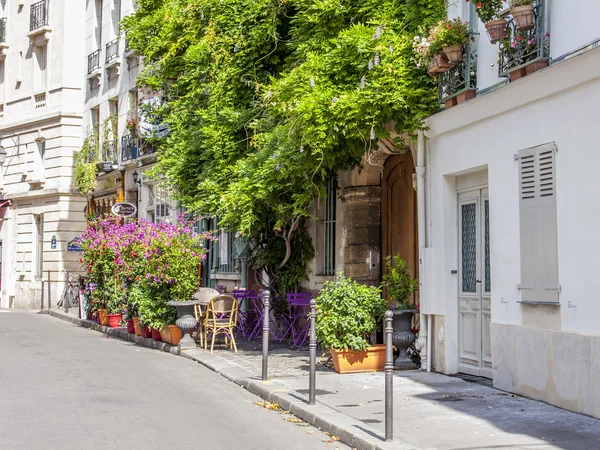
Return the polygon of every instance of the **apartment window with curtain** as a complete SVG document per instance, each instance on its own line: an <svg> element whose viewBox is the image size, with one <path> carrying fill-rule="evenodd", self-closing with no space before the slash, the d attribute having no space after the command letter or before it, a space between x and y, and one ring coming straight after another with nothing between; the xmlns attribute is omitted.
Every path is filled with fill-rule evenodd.
<svg viewBox="0 0 600 450"><path fill-rule="evenodd" d="M323 269L322 274L325 275L330 276L335 274L335 253L336 249L335 245L336 225L336 210L337 196L336 181L335 177L331 177L328 181L326 187L327 195L325 199L323 221Z"/></svg>

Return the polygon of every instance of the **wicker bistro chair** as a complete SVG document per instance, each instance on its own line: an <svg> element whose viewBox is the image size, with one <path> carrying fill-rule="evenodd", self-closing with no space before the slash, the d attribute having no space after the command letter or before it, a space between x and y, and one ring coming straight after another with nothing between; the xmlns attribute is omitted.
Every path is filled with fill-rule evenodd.
<svg viewBox="0 0 600 450"><path fill-rule="evenodd" d="M218 334L225 335L225 339L226 345L229 339L229 349L233 348L236 353L237 349L234 334L234 330L237 326L238 312L238 302L234 297L227 295L220 295L210 300L206 307L204 317L204 322L203 329L204 335L203 342L206 350L208 343L208 334L212 333L211 346L211 354L213 351L215 339Z"/></svg>

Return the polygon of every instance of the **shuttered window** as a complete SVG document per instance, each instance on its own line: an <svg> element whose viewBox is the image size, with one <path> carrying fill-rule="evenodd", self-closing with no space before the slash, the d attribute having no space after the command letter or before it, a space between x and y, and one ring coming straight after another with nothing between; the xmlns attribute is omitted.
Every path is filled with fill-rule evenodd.
<svg viewBox="0 0 600 450"><path fill-rule="evenodd" d="M519 175L520 222L521 273L521 282L520 286L522 302L545 303L558 303L560 287L558 277L557 222L555 170L555 159L556 147L553 143L521 151L518 155Z"/></svg>

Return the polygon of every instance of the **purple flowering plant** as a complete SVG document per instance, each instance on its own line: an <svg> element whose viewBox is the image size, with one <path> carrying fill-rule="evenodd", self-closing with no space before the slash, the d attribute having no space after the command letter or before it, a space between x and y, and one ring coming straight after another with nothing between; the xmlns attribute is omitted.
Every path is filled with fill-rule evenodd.
<svg viewBox="0 0 600 450"><path fill-rule="evenodd" d="M157 307L170 300L186 301L192 297L198 286L199 267L207 252L202 243L207 239L213 239L209 233L198 234L193 230L188 222L180 221L175 224L160 223L156 224L142 219L120 223L112 218L101 222L89 223L82 236L81 243L83 253L82 260L88 271L92 283L96 285L92 293L92 303L96 308L107 307L109 313L123 313L128 309L138 309L142 315L142 302L148 312L152 302Z"/></svg>

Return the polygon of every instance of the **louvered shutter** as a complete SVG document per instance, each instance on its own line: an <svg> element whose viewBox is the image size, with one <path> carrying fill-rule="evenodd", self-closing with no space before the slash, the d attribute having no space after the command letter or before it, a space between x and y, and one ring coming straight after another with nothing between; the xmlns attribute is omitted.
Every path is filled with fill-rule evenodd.
<svg viewBox="0 0 600 450"><path fill-rule="evenodd" d="M557 234L556 190L555 179L555 158L556 146L552 143L519 152L518 156L519 168L520 226L521 256L521 302L559 303L559 296Z"/></svg>

